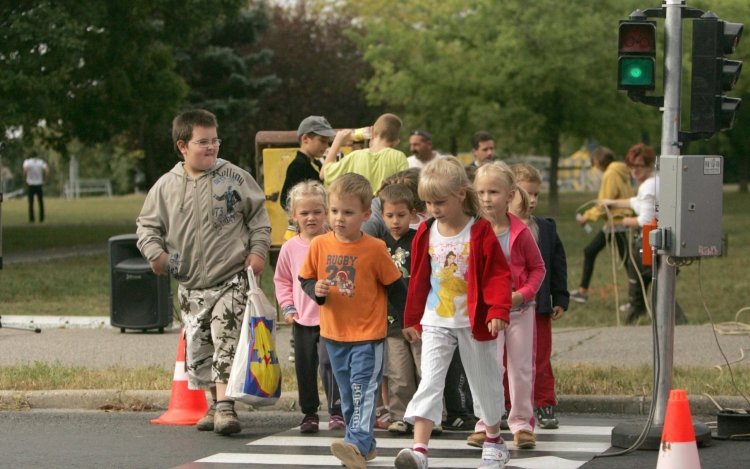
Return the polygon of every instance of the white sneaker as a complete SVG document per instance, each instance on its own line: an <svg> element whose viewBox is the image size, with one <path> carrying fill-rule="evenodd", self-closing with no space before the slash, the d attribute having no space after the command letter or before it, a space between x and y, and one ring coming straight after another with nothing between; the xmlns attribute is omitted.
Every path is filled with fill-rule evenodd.
<svg viewBox="0 0 750 469"><path fill-rule="evenodd" d="M499 443L493 443L485 442L483 446L482 457L482 462L478 469L503 469L510 458L505 442L503 441Z"/></svg>
<svg viewBox="0 0 750 469"><path fill-rule="evenodd" d="M626 303L619 306L619 308L620 312L624 312L625 313L629 312L630 308L630 303Z"/></svg>
<svg viewBox="0 0 750 469"><path fill-rule="evenodd" d="M400 451L395 460L395 467L398 469L428 469L428 457L424 454L407 448Z"/></svg>

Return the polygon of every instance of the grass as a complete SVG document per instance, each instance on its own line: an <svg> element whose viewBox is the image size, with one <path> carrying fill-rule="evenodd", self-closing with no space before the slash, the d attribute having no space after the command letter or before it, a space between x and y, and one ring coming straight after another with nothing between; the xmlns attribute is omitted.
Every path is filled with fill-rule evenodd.
<svg viewBox="0 0 750 469"><path fill-rule="evenodd" d="M14 315L40 314L53 315L109 315L109 279L107 259L105 255L38 264L23 264L7 265L0 272L0 301L3 305L3 314ZM3 202L3 252L19 252L25 250L105 243L112 235L134 232L134 223L143 202L143 196L93 197L71 201L60 199L48 199L45 205L49 214L44 224L29 225L26 221L26 201L21 198ZM750 259L750 219L745 208L750 206L750 194L725 191L723 226L729 237L728 255L720 258L707 258L701 261L701 284L706 301L716 322L730 321L741 307L747 306L747 292L750 288L750 273L745 259ZM574 302L563 319L555 322L554 327L614 326L618 323L614 292L619 292L620 304L627 302L627 277L624 269L617 270L617 289L613 279L610 255L605 251L599 255L591 285L589 301L585 306ZM555 220L567 253L569 287L574 290L581 275L584 248L591 238L574 221L576 208L595 197L594 193L563 193L562 215ZM677 298L692 324L701 324L710 321L702 307L697 264L682 269L677 282ZM269 298L273 299L272 271L268 268L263 276L262 287ZM537 212L544 217L547 204L543 194Z"/></svg>
<svg viewBox="0 0 750 469"><path fill-rule="evenodd" d="M96 389L139 390L170 390L172 386L173 371L158 366L131 368L115 366L100 371L82 367L38 362L32 365L8 366L0 368L0 389L19 391ZM564 395L650 395L652 371L648 365L635 368L579 366L555 366L556 384L556 394ZM688 394L697 395L705 393L714 396L735 395L736 391L727 372L720 372L715 369L676 367L674 371L673 384L674 389L686 389ZM282 391L298 391L294 367L284 366L282 370ZM750 368L739 367L734 369L735 380L740 389L750 389ZM318 391L323 392L321 385Z"/></svg>
<svg viewBox="0 0 750 469"><path fill-rule="evenodd" d="M7 265L0 272L0 303L3 315L70 315L109 316L109 271L107 255L36 264ZM2 203L3 251L8 252L104 243L112 235L134 232L134 223L143 201L143 195L111 198L88 198L70 202L59 199L48 199L45 203L48 214L44 224L29 225L26 221L26 201L15 199ZM723 230L729 235L729 254L719 258L707 258L702 261L700 285L715 322L732 321L736 312L747 303L750 280L746 259L750 259L750 218L747 213L750 202L750 194L724 192ZM171 389L172 371L153 368L91 370L81 367L37 363L33 365L0 368L0 389L26 390L47 389ZM650 395L651 371L648 367L635 368L555 366L559 394L620 395ZM617 324L610 254L601 252L592 280L589 302L585 305L574 303L564 318L555 323L555 327L613 326ZM581 275L583 249L593 235L586 235L574 220L576 208L595 197L593 193L563 193L562 216L557 217L557 228L567 252L569 288L575 288ZM736 395L728 374L712 369L674 368L674 388L686 388L690 394ZM677 284L677 298L693 324L707 323L709 319L702 307L697 264L681 269ZM627 273L622 269L617 272L617 287L621 304L627 301ZM750 368L739 367L734 371L740 389L750 389ZM283 390L297 390L293 367L283 367ZM272 270L267 266L261 285L267 296L273 298ZM537 215L545 216L546 200L542 196Z"/></svg>

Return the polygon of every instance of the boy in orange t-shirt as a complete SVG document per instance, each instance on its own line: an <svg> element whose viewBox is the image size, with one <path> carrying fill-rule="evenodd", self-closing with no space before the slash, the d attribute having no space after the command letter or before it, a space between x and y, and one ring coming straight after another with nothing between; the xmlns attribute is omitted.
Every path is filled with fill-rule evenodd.
<svg viewBox="0 0 750 469"><path fill-rule="evenodd" d="M355 173L348 173L336 179L329 189L329 219L332 231L313 240L299 275L302 287L308 295L320 304L320 334L325 340L335 378L340 388L342 410L347 427L345 438L331 443L331 451L349 469L365 469L367 461L376 457L376 444L373 433L378 389L383 374L384 354L384 343L387 333L387 307L389 300L399 312L404 310L406 296L406 286L399 271L391 259L384 242L362 232L361 225L371 214L372 187L367 179Z"/></svg>

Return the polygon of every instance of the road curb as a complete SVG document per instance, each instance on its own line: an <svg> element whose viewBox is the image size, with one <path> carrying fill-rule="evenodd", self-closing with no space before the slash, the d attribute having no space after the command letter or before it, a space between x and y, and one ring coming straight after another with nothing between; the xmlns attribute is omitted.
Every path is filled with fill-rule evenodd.
<svg viewBox="0 0 750 469"><path fill-rule="evenodd" d="M150 391L146 390L134 391L108 390L97 390L26 391L0 391L0 409L12 410L29 409L105 410L164 410L168 408L171 391ZM569 395L558 397L557 412L566 413L643 415L647 416L652 398L643 396L601 396ZM283 392L276 405L263 407L252 407L238 402L238 410L247 411L279 411L298 412L297 391ZM692 415L705 415L718 410L717 406L705 395L688 396ZM747 402L740 397L728 396L720 396L712 398L723 408L742 409L747 408ZM321 408L326 408L325 396L321 396ZM207 394L207 403L211 396Z"/></svg>

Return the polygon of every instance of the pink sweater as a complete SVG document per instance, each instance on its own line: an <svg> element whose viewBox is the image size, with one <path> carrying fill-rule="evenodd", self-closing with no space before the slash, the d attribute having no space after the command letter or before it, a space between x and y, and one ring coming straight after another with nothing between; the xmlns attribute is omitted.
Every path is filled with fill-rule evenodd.
<svg viewBox="0 0 750 469"><path fill-rule="evenodd" d="M275 293L280 306L283 307L290 304L295 306L299 315L296 322L305 326L320 326L320 316L319 305L308 296L303 290L300 283L298 274L310 247L310 243L305 242L297 235L282 245L274 274Z"/></svg>
<svg viewBox="0 0 750 469"><path fill-rule="evenodd" d="M524 304L533 301L540 287L545 275L545 266L538 247L528 226L513 214L507 213L510 220L510 268L515 290L523 295Z"/></svg>

